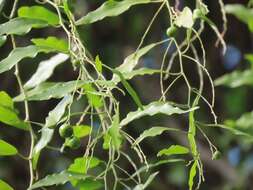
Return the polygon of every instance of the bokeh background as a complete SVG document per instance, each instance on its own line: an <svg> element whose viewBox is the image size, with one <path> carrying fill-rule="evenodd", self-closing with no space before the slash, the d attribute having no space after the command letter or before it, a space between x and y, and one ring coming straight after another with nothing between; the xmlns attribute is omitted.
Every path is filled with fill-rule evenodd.
<svg viewBox="0 0 253 190"><path fill-rule="evenodd" d="M205 180L200 189L211 190L253 190L253 153L252 144L243 138L234 135L227 131L215 128L204 130L221 152L221 159L212 161L208 145L203 137L199 133L198 142L204 165ZM146 27L158 7L154 5L144 5L134 7L122 15L116 18L109 18L90 26L80 27L79 32L85 45L93 55L99 55L105 64L114 67L122 63L125 57L135 50ZM208 70L214 79L232 71L249 67L249 63L244 58L244 53L253 53L252 35L248 30L247 26L232 16L228 16L228 30L225 37L228 49L224 56L220 47L215 47L216 36L207 26L201 37L206 49ZM253 92L251 87L242 87L234 89L223 87L216 87L216 111L219 123L239 118L243 113L251 111L253 106ZM160 172L159 176L148 189L153 190L183 190L187 189L188 168L179 163L159 167ZM28 164L17 157L0 157L0 177L13 185L16 190L24 190L29 179ZM68 150L62 155L55 151L48 150L42 157L39 166L40 176L65 169L75 157L82 155L83 150L73 151ZM135 137L146 128L156 125L175 127L187 129L187 117L180 116L170 117L159 116L152 118L146 117L131 124L127 130L131 135ZM130 81L145 104L160 98L159 75L150 76L138 77ZM157 152L169 144L187 144L185 137L177 134L166 134L158 138L145 140L142 145L144 152L155 161ZM27 145L29 141L29 134L1 124L0 129L0 138L8 139L10 143L16 145L21 152L26 155L29 151ZM165 32L168 26L168 20L165 10L159 16L145 42L147 44L166 38ZM43 102L34 102L30 103L31 111L31 117L33 121L43 122L48 113L56 105L57 99ZM27 36L17 37L17 46L24 46L30 43L30 39L34 37L45 37L52 35L65 38L64 33L58 29L47 28L42 30L33 30ZM40 54L34 59L25 59L20 65L22 81L27 81L35 71L39 62L52 55ZM6 91L13 97L18 95L19 91L13 71L0 75L0 90ZM165 50L166 46L160 46L141 59L140 66L152 68L159 68L161 63L161 56ZM72 65L68 62L57 67L50 81L64 81L75 79L78 73L72 71ZM105 0L73 0L75 5L75 14L79 17L101 5ZM185 103L186 86L180 81L172 88L168 95L168 99L180 103ZM222 20L218 2L213 0L205 0L210 12L209 17L222 29ZM135 109L130 97L119 95L117 97L121 102L121 113L123 117L128 111ZM202 108L197 115L198 121L213 122L207 106L203 102ZM197 73L192 71L192 66L185 64L187 75L193 84L197 84ZM0 58L6 57L12 48L9 42L0 49ZM63 141L56 133L52 146L60 147ZM8 15L12 6L13 0L8 0L4 8L4 13ZM181 1L180 7L187 5L193 8L195 0ZM225 0L224 4L233 3L248 4L245 0ZM18 6L35 4L33 0L21 0ZM210 98L212 89L206 85L204 92L205 97ZM68 185L61 187L54 187L50 189L73 189ZM17 104L21 115L23 114L23 104ZM97 152L98 157L102 159L105 154ZM5 17L1 16L1 23L6 21ZM163 85L167 86L171 81L165 81ZM78 110L79 104L76 104L74 109Z"/></svg>

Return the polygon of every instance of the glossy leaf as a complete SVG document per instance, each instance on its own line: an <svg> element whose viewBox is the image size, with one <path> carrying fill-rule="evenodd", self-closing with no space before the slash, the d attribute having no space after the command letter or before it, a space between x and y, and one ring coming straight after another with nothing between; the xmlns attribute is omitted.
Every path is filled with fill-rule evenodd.
<svg viewBox="0 0 253 190"><path fill-rule="evenodd" d="M3 190L14 190L11 186L4 181L0 179L0 189Z"/></svg>
<svg viewBox="0 0 253 190"><path fill-rule="evenodd" d="M244 71L235 71L229 74L224 75L221 77L215 80L215 85L218 86L222 85L227 86L233 88L239 87L244 85L248 85L252 86L253 84L253 70L246 70Z"/></svg>
<svg viewBox="0 0 253 190"><path fill-rule="evenodd" d="M48 82L42 83L35 88L26 92L26 94L27 100L32 101L36 101L47 100L53 98L61 98L79 88L85 84L87 82L83 81L70 81L66 82L57 82L59 83ZM21 94L13 99L17 102L24 101L25 98L23 94Z"/></svg>
<svg viewBox="0 0 253 190"><path fill-rule="evenodd" d="M48 26L48 25L45 21L41 20L32 19L26 18L14 18L7 22L0 25L0 35L5 35L3 34L9 35L14 34L19 35L23 35L29 32L33 28L42 28Z"/></svg>
<svg viewBox="0 0 253 190"><path fill-rule="evenodd" d="M144 106L144 110L137 109L139 110L132 112L130 112L126 117L126 118L121 121L120 124L121 127L126 125L133 121L134 120L138 119L144 116L152 116L158 114L172 115L173 114L182 114L190 112L197 109L197 107L186 110L183 110L177 107L172 106L170 103L166 102L153 102L148 105Z"/></svg>
<svg viewBox="0 0 253 190"><path fill-rule="evenodd" d="M96 90L92 85L93 84L88 83L86 84L84 84L83 87L85 91L85 93L88 99L89 104L94 107L97 108L101 108L99 107L103 106L103 101L101 97L96 94L97 91Z"/></svg>
<svg viewBox="0 0 253 190"><path fill-rule="evenodd" d="M24 87L28 89L28 88L32 88L37 86L48 79L53 73L54 69L59 65L64 62L69 58L69 56L65 54L60 53L56 55L47 60L41 62L38 67L36 71L29 80L25 83Z"/></svg>
<svg viewBox="0 0 253 190"><path fill-rule="evenodd" d="M50 111L46 119L45 127L52 127L56 125L60 120L65 112L66 107L72 102L72 96L68 95L66 95L57 105L52 111Z"/></svg>
<svg viewBox="0 0 253 190"><path fill-rule="evenodd" d="M195 161L194 162L191 167L190 172L188 183L189 187L189 190L192 190L193 189L194 179L196 175L197 171L197 167L198 161L197 160Z"/></svg>
<svg viewBox="0 0 253 190"><path fill-rule="evenodd" d="M0 156L12 156L17 154L18 152L16 148L12 145L3 140L0 139Z"/></svg>
<svg viewBox="0 0 253 190"><path fill-rule="evenodd" d="M35 156L40 153L41 150L47 146L47 145L51 140L53 136L54 130L54 129L43 127L41 130L41 136L39 140L35 146L34 149L33 156Z"/></svg>
<svg viewBox="0 0 253 190"><path fill-rule="evenodd" d="M162 149L162 150L158 152L157 156L161 156L164 155L168 156L173 155L183 154L187 154L189 153L189 149L183 146L179 145L174 145L170 146L170 147L166 149Z"/></svg>
<svg viewBox="0 0 253 190"><path fill-rule="evenodd" d="M118 16L119 15L126 11L132 6L140 4L145 4L151 2L151 0L123 0L123 1L116 2L118 1L106 1L104 4L94 11L90 12L85 16L80 19L76 22L77 25L90 24L96 22L105 18L108 17Z"/></svg>
<svg viewBox="0 0 253 190"><path fill-rule="evenodd" d="M14 66L20 61L25 58L29 57L32 58L36 56L41 50L35 46L25 46L27 47L22 47L16 48L9 54L7 58L3 59L0 63L0 73L2 73L9 70Z"/></svg>
<svg viewBox="0 0 253 190"><path fill-rule="evenodd" d="M73 130L74 136L79 137L77 138L82 138L90 134L91 130L91 127L86 125L79 125L77 126L73 126Z"/></svg>
<svg viewBox="0 0 253 190"><path fill-rule="evenodd" d="M49 175L42 179L34 183L30 189L29 190L35 189L37 188L50 186L57 185L62 185L72 180L84 180L89 177L89 176L77 173L70 172L66 171L64 171L60 173L54 173L56 174Z"/></svg>
<svg viewBox="0 0 253 190"><path fill-rule="evenodd" d="M193 27L194 23L193 19L193 15L191 9L189 7L185 7L182 12L181 11L175 21L175 25L179 26L177 27L181 27L188 28L189 29Z"/></svg>
<svg viewBox="0 0 253 190"><path fill-rule="evenodd" d="M51 25L58 25L59 23L59 18L57 14L42 6L33 6L27 7L29 6L24 6L18 9L18 16L21 17L33 19L43 20L42 21L46 22Z"/></svg>
<svg viewBox="0 0 253 190"><path fill-rule="evenodd" d="M168 131L173 131L180 132L181 130L175 128L161 127L153 127L151 128L146 130L138 137L134 143L134 145L138 144L146 138L150 137L154 137L162 134L163 132Z"/></svg>
<svg viewBox="0 0 253 190"><path fill-rule="evenodd" d="M8 38L4 35L3 35L1 36L0 37L0 47L3 46L7 39Z"/></svg>
<svg viewBox="0 0 253 190"><path fill-rule="evenodd" d="M50 52L55 51L57 52L68 53L68 42L66 40L57 38L58 37L50 36L46 38L34 38L31 40L36 46L41 48L42 49L46 52Z"/></svg>
<svg viewBox="0 0 253 190"><path fill-rule="evenodd" d="M74 163L69 166L68 170L69 172L73 172L82 174L86 174L89 168L90 169L95 168L97 166L102 162L98 159L94 157L79 157L74 160Z"/></svg>

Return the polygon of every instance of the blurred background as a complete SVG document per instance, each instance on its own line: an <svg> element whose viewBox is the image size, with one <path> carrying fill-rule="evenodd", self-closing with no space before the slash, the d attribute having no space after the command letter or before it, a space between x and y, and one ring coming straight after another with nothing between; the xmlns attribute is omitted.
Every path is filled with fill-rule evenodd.
<svg viewBox="0 0 253 190"><path fill-rule="evenodd" d="M198 134L198 143L203 161L204 167L205 182L201 185L200 189L211 190L253 190L253 144L246 139L236 136L226 130L205 128L204 130L221 153L221 158L215 161L211 160L211 154L207 143L202 135ZM133 52L138 45L145 29L158 7L153 5L136 6L117 18L108 18L92 25L78 28L80 34L85 45L94 56L99 55L104 64L114 67L120 65L126 56ZM249 68L251 63L244 59L244 54L253 53L253 37L246 24L240 21L233 16L228 15L228 30L225 36L225 40L228 48L226 54L222 56L222 49L215 46L216 36L208 26L201 36L206 49L207 59L207 66L213 79L234 71ZM216 100L215 109L219 123L230 123L241 117L243 113L252 111L253 105L253 89L247 85L236 88L220 87L216 88ZM188 169L181 163L176 163L157 168L161 173L148 189L153 190L187 190ZM17 157L0 157L0 178L6 180L17 190L24 190L29 179L28 164L24 164L23 160ZM61 171L67 167L75 157L82 155L83 149L75 151L66 150L63 155L55 151L48 150L41 158L39 166L40 177L56 171ZM188 130L187 117L181 116L166 117L159 116L157 117L146 117L131 124L126 131L136 138L145 128L153 126L168 126ZM129 81L136 90L145 104L160 98L159 75L137 77ZM163 135L159 138L152 138L144 141L141 146L150 159L156 159L156 152L170 144L187 144L185 136L170 133ZM29 142L29 135L25 132L0 124L0 138L8 139L13 144L26 156L28 152L27 142ZM162 11L155 23L145 42L147 44L166 38L166 30L169 24L166 12ZM57 99L43 102L34 102L30 103L32 120L43 123L48 113L57 104ZM34 37L46 37L50 35L66 38L65 34L59 29L48 28L40 30L32 30L27 36L17 37L17 46L24 46L31 43L30 39ZM167 46L159 46L141 59L139 66L160 69L161 58ZM34 59L25 59L20 65L22 81L27 81L35 71L39 62L52 55L40 54ZM0 90L6 91L13 97L19 94L17 83L13 71L0 75ZM101 5L105 0L73 0L75 16L79 17ZM73 71L71 64L67 62L57 67L50 81L66 81L77 78L77 73ZM181 80L171 90L168 94L168 100L185 104L187 91L186 87ZM222 30L222 19L218 2L211 0L205 0L210 11L209 16ZM117 98L121 101L121 112L123 118L128 111L136 109L130 97L118 94ZM206 104L202 101L202 107L197 114L197 120L211 124L212 117ZM192 72L192 67L185 64L187 75L192 84L198 85L197 71ZM0 50L1 59L7 56L11 49L10 43L6 43ZM180 0L180 7L188 6L194 7L195 0ZM9 15L14 0L8 0L4 8L4 14ZM56 133L55 138L51 144L56 147L60 147L63 141ZM237 3L247 5L248 1L242 0L224 0L224 4ZM211 88L207 84L203 94L208 100L211 96ZM33 0L21 0L18 6L35 4ZM69 185L50 188L59 190L72 189ZM24 114L23 104L17 104L20 114ZM103 159L104 153L97 151L97 157ZM80 104L75 104L72 109L79 109ZM0 22L6 22L6 18L2 16ZM168 86L171 81L164 81L164 85ZM249 127L253 127L252 121ZM109 72L106 77L110 78ZM249 120L253 120L253 115Z"/></svg>

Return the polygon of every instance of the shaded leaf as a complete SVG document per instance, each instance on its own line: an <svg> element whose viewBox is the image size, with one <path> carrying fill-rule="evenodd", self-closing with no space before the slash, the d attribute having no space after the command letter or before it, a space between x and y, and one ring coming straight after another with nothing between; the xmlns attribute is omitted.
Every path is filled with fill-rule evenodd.
<svg viewBox="0 0 253 190"><path fill-rule="evenodd" d="M233 88L239 87L244 85L248 85L252 86L253 84L253 70L246 70L244 71L235 71L229 74L224 75L221 77L215 80L215 85L218 86L222 85L227 86Z"/></svg>
<svg viewBox="0 0 253 190"><path fill-rule="evenodd" d="M170 148L160 150L157 155L158 156L166 155L167 156L181 154L187 154L189 153L189 149L186 147L179 145L173 145L169 147Z"/></svg>
<svg viewBox="0 0 253 190"><path fill-rule="evenodd" d="M66 95L57 105L52 111L50 111L46 119L45 127L51 127L56 125L60 120L65 112L66 107L72 102L72 96L68 95Z"/></svg>
<svg viewBox="0 0 253 190"><path fill-rule="evenodd" d="M168 131L176 131L178 132L182 130L180 130L175 128L161 127L153 127L151 128L146 130L138 137L134 143L134 145L138 144L146 138L149 137L154 137L162 134L163 132Z"/></svg>
<svg viewBox="0 0 253 190"><path fill-rule="evenodd" d="M185 7L182 12L180 12L175 21L175 25L179 26L177 27L181 27L188 28L189 29L193 27L194 23L193 19L193 15L191 9L189 7Z"/></svg>
<svg viewBox="0 0 253 190"><path fill-rule="evenodd" d="M43 20L42 21L46 22L51 25L58 25L59 23L59 18L57 14L42 6L33 6L27 7L29 6L23 6L18 9L18 16L21 17L33 19Z"/></svg>
<svg viewBox="0 0 253 190"><path fill-rule="evenodd" d="M4 7L6 1L4 0L0 0L0 13L1 13Z"/></svg>
<svg viewBox="0 0 253 190"><path fill-rule="evenodd" d="M0 189L3 190L15 190L13 188L4 181L0 179Z"/></svg>
<svg viewBox="0 0 253 190"><path fill-rule="evenodd" d="M90 105L95 107L96 108L101 108L99 107L103 106L103 99L95 93L97 92L95 88L91 85L93 84L88 83L86 84L84 84L83 87L85 91L85 93L88 99L88 101Z"/></svg>
<svg viewBox="0 0 253 190"><path fill-rule="evenodd" d="M77 173L70 172L66 171L64 171L60 173L54 173L56 174L49 175L42 179L34 183L30 189L34 189L42 187L57 185L62 185L72 180L84 180L89 176Z"/></svg>
<svg viewBox="0 0 253 190"><path fill-rule="evenodd" d="M69 172L73 172L82 174L86 174L88 170L89 169L94 168L100 164L101 162L100 160L94 157L79 157L74 160L74 163L69 166L68 170Z"/></svg>
<svg viewBox="0 0 253 190"><path fill-rule="evenodd" d="M74 136L78 137L76 138L81 138L86 136L90 134L91 130L91 127L86 125L80 125L76 126L73 126L73 130Z"/></svg>
<svg viewBox="0 0 253 190"><path fill-rule="evenodd" d="M50 36L46 38L33 38L31 41L37 46L44 50L44 52L50 52L55 51L57 52L68 53L68 42L66 40L57 38L58 37Z"/></svg>
<svg viewBox="0 0 253 190"><path fill-rule="evenodd" d="M183 114L197 109L197 107L186 110L183 110L177 107L172 106L170 103L166 102L153 102L148 105L144 106L144 110L137 109L139 110L132 112L130 112L126 117L126 118L121 121L120 124L121 127L126 125L136 119L140 118L144 116L152 116L158 114L172 115L173 114Z"/></svg>
<svg viewBox="0 0 253 190"><path fill-rule="evenodd" d="M85 16L80 19L76 22L77 25L90 24L98 21L103 19L107 17L110 17L117 16L128 10L130 7L139 4L145 4L151 2L151 0L123 0L123 1L116 2L118 1L106 1L104 4L94 11L90 12Z"/></svg>
<svg viewBox="0 0 253 190"><path fill-rule="evenodd" d="M97 180L95 180L87 178L88 179L83 180L79 180L77 184L74 186L80 189L78 190L96 190L101 188L102 186L103 188L103 184Z"/></svg>
<svg viewBox="0 0 253 190"><path fill-rule="evenodd" d="M0 47L3 46L7 39L8 38L4 35L3 35L1 36L0 37Z"/></svg>
<svg viewBox="0 0 253 190"><path fill-rule="evenodd" d="M253 127L253 111L251 112L245 113L237 120L236 121L236 127L244 129L248 129Z"/></svg>
<svg viewBox="0 0 253 190"><path fill-rule="evenodd" d="M9 35L14 34L19 35L23 35L27 33L33 28L42 28L48 26L48 25L45 21L33 19L23 18L14 18L7 22L0 25L0 35L5 35L3 34Z"/></svg>
<svg viewBox="0 0 253 190"><path fill-rule="evenodd" d="M28 88L32 88L37 86L48 79L53 73L55 67L64 62L69 58L69 56L65 54L60 53L56 55L45 61L42 61L39 65L36 72L33 75L25 84L24 87L28 89Z"/></svg>
<svg viewBox="0 0 253 190"><path fill-rule="evenodd" d="M52 82L48 82L42 83L35 88L26 92L26 96L28 101L36 101L47 100L53 98L61 98L79 88L85 84L87 82L85 81L70 81L66 82L58 82L56 83ZM16 97L13 100L17 102L24 101L25 98L23 94L21 94Z"/></svg>
<svg viewBox="0 0 253 190"><path fill-rule="evenodd" d="M17 154L18 152L16 148L12 145L3 140L0 139L0 156L12 156Z"/></svg>

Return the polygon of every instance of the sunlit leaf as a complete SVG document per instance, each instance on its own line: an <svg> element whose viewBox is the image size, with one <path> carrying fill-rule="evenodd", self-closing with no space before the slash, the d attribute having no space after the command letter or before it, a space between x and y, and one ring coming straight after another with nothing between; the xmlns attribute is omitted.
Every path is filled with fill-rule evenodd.
<svg viewBox="0 0 253 190"><path fill-rule="evenodd" d="M35 101L46 100L53 98L61 98L68 94L84 85L87 82L85 81L71 81L67 82L57 82L59 83L48 82L42 83L35 88L26 92L26 94L27 100L31 101ZM23 94L21 94L13 99L17 102L24 101L25 97Z"/></svg>
<svg viewBox="0 0 253 190"><path fill-rule="evenodd" d="M33 19L43 20L42 21L46 22L51 25L58 25L59 23L59 18L57 14L42 6L35 6L27 7L29 6L24 6L18 9L18 16L21 17Z"/></svg>
<svg viewBox="0 0 253 190"><path fill-rule="evenodd" d="M2 180L0 180L0 189L3 190L14 190L11 186L4 181Z"/></svg>
<svg viewBox="0 0 253 190"><path fill-rule="evenodd" d="M243 129L248 129L253 127L253 111L251 112L245 113L237 120L236 121L236 127Z"/></svg>
<svg viewBox="0 0 253 190"><path fill-rule="evenodd" d="M96 22L105 18L108 17L118 16L119 15L126 11L132 6L140 4L145 4L151 2L151 0L124 0L122 1L106 1L104 4L94 11L90 12L85 16L80 19L76 22L77 25L90 24Z"/></svg>
<svg viewBox="0 0 253 190"><path fill-rule="evenodd" d="M3 140L0 139L0 156L12 156L17 154L18 152L16 148L12 145Z"/></svg>
<svg viewBox="0 0 253 190"><path fill-rule="evenodd" d="M35 189L37 188L50 186L57 185L62 185L72 180L84 180L89 177L89 176L78 173L68 172L69 171L64 171L60 173L54 173L56 174L49 175L42 179L34 183L30 189Z"/></svg>
<svg viewBox="0 0 253 190"><path fill-rule="evenodd" d="M134 120L140 118L144 116L152 116L158 114L172 115L173 114L182 114L190 112L197 109L197 107L186 110L183 110L177 107L172 106L170 103L166 102L153 102L148 105L144 106L144 110L141 110L139 109L136 111L128 113L128 114L120 123L120 127L124 126L128 124Z"/></svg>
<svg viewBox="0 0 253 190"><path fill-rule="evenodd" d="M35 146L34 149L33 155L35 156L39 153L40 153L41 150L47 146L47 145L51 140L53 136L54 130L54 129L43 127L41 130L41 136L39 140Z"/></svg>
<svg viewBox="0 0 253 190"><path fill-rule="evenodd" d="M218 86L222 85L227 86L233 88L239 87L244 85L248 85L252 86L253 84L253 70L246 70L244 71L235 71L229 74L224 75L221 77L215 80L215 85Z"/></svg>
<svg viewBox="0 0 253 190"><path fill-rule="evenodd" d="M185 7L182 12L180 12L175 21L175 25L179 26L177 27L181 27L188 28L189 29L193 27L194 23L193 19L193 15L191 9L189 7Z"/></svg>
<svg viewBox="0 0 253 190"><path fill-rule="evenodd" d="M8 94L3 91L1 91L0 94L0 122L4 123L11 126L24 130L28 130L28 126L26 123L19 119L19 118L14 108L14 106L13 102L11 98Z"/></svg>
<svg viewBox="0 0 253 190"><path fill-rule="evenodd" d="M0 35L4 35L4 34L8 35L13 34L19 35L23 35L27 33L33 28L42 28L48 26L48 25L45 21L41 20L32 19L26 18L14 18L7 22L0 25Z"/></svg>
<svg viewBox="0 0 253 190"><path fill-rule="evenodd" d="M96 68L98 71L98 72L102 73L102 62L99 57L99 55L97 55L95 59L95 64Z"/></svg>
<svg viewBox="0 0 253 190"><path fill-rule="evenodd" d="M57 52L68 53L68 42L66 40L57 38L58 37L50 36L46 38L34 38L31 40L34 44L42 49L46 52L50 52L55 51Z"/></svg>
<svg viewBox="0 0 253 190"><path fill-rule="evenodd" d="M170 147L166 149L162 149L162 150L158 152L157 156L167 155L166 156L181 154L187 154L189 153L189 149L186 147L179 145L174 145L170 146Z"/></svg>
<svg viewBox="0 0 253 190"><path fill-rule="evenodd" d="M188 183L189 187L189 190L192 190L193 189L194 179L196 175L197 171L196 172L197 166L198 161L197 160L195 161L194 162L191 167L190 172Z"/></svg>
<svg viewBox="0 0 253 190"><path fill-rule="evenodd" d="M67 60L69 57L69 56L65 54L60 53L56 55L47 60L41 62L38 67L37 70L32 76L25 84L24 87L28 89L28 88L32 88L37 86L48 79L53 73L53 72L55 68L56 67Z"/></svg>
<svg viewBox="0 0 253 190"><path fill-rule="evenodd" d="M154 137L162 134L163 132L168 131L173 131L180 132L181 130L175 128L161 127L153 127L151 128L146 130L138 137L134 143L134 145L138 144L146 138L150 137Z"/></svg>
<svg viewBox="0 0 253 190"><path fill-rule="evenodd" d="M75 162L69 166L68 170L69 172L73 172L82 174L86 174L89 168L90 169L95 168L97 166L102 162L98 159L94 157L79 157L81 158L77 158L73 161Z"/></svg>
<svg viewBox="0 0 253 190"><path fill-rule="evenodd" d="M73 130L74 136L78 137L79 138L85 137L85 136L89 135L91 131L91 127L86 125L80 125L76 126L73 126Z"/></svg>
<svg viewBox="0 0 253 190"><path fill-rule="evenodd" d="M86 95L88 99L88 101L90 105L96 107L94 108L98 108L102 106L103 106L103 101L101 97L96 94L97 91L96 90L92 85L93 84L86 83L88 84L84 84L83 87L85 91Z"/></svg>

